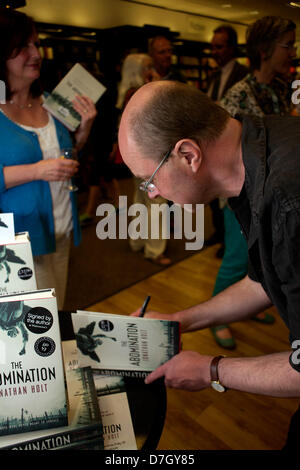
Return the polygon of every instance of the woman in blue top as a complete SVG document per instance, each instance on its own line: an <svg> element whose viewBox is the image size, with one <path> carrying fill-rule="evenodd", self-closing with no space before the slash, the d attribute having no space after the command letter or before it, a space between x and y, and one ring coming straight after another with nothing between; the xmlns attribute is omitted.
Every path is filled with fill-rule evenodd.
<svg viewBox="0 0 300 470"><path fill-rule="evenodd" d="M55 287L57 296L59 309L63 308L66 283L71 233L74 237L74 244L78 244L80 240L80 232L78 222L75 195L67 190L65 181L71 178L78 170L78 161L59 158L62 148L77 146L77 150L81 149L87 138L96 113L95 106L88 97L78 97L74 105L82 118L81 125L72 137L64 126L55 119L42 107L43 95L39 79L40 75L41 57L38 48L38 39L33 20L23 13L9 9L0 9L0 78L6 84L6 103L0 105L0 212L14 212L15 232L28 231L30 236L34 258L38 288Z"/></svg>

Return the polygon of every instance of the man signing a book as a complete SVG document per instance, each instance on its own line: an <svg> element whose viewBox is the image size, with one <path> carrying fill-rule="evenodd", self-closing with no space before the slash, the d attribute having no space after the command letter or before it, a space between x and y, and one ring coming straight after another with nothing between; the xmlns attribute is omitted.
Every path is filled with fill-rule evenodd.
<svg viewBox="0 0 300 470"><path fill-rule="evenodd" d="M227 198L239 221L248 244L249 262L249 271L246 277L207 301L171 315L149 312L146 316L177 321L181 322L182 332L189 332L221 324L245 320L274 304L289 329L291 349L283 352L256 357L215 357L202 355L193 351L183 351L158 368L146 378L147 384L163 376L168 387L197 391L211 386L220 393L228 389L279 397L300 397L300 363L297 352L300 342L300 316L298 310L300 299L300 260L299 256L300 228L300 166L299 162L300 118L271 116L253 119L247 116L241 120L231 118L227 111L217 105L196 88L175 82L157 81L146 85L139 89L129 102L122 116L119 132L119 144L124 161L135 175L145 180L143 188L152 199L158 195L181 205L188 204L207 203L218 197ZM297 435L291 428L289 446L297 445Z"/></svg>

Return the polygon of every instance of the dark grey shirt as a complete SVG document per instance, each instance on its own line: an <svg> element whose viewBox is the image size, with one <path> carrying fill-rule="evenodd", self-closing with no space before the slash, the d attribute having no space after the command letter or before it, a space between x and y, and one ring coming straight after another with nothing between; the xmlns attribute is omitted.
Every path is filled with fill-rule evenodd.
<svg viewBox="0 0 300 470"><path fill-rule="evenodd" d="M239 197L230 199L229 204L236 214L248 244L249 266L249 278L261 283L267 294L271 299L288 328L290 333L290 344L295 340L300 340L300 118L289 116L285 117L267 116L263 118L246 117L241 120L243 125L242 138L242 152L245 169L245 182ZM291 365L300 372L300 365L295 364L290 360Z"/></svg>

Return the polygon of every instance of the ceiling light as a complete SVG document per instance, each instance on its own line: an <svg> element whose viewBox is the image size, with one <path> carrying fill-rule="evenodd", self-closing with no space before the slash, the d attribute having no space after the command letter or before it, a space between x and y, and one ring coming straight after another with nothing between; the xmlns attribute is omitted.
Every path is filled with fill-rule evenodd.
<svg viewBox="0 0 300 470"><path fill-rule="evenodd" d="M295 1L297 2L293 1L295 2L289 2L288 6L295 7L300 7L300 1Z"/></svg>
<svg viewBox="0 0 300 470"><path fill-rule="evenodd" d="M230 8L233 6L230 4L222 4L221 7L224 8Z"/></svg>

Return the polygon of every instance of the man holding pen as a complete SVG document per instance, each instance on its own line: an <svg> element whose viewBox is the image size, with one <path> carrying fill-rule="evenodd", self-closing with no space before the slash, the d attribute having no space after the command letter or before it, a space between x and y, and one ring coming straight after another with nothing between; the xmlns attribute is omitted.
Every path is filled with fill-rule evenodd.
<svg viewBox="0 0 300 470"><path fill-rule="evenodd" d="M274 304L288 327L290 332L291 349L284 352L257 357L229 358L205 356L193 351L183 351L149 375L145 381L149 383L164 375L166 386L194 391L212 386L216 390L222 392L229 388L241 391L281 397L300 397L300 356L297 352L300 345L300 265L299 249L300 239L300 119L293 117L270 117L258 119L245 118L241 121L231 118L229 114L196 89L179 83L163 81L149 84L143 87L132 97L123 114L119 131L119 144L123 159L136 176L146 179L141 189L147 190L150 198L159 195L180 204L207 203L217 197L227 198L239 221L248 243L249 263L249 273L245 278L208 301L183 311L168 315L152 312L147 315L181 322L183 333L250 318ZM292 434L289 445L293 445Z"/></svg>

